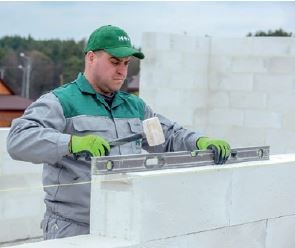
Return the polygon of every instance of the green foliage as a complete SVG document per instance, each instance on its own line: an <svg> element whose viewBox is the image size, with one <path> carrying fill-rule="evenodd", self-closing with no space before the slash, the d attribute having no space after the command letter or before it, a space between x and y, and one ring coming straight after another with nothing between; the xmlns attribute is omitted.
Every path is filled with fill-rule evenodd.
<svg viewBox="0 0 295 248"><path fill-rule="evenodd" d="M24 76L24 68L26 65L26 59L20 57L20 52L31 58L32 62L32 67L30 85L30 97L34 99L58 86L71 81L75 79L78 73L84 71L84 54L83 50L87 41L81 40L77 42L73 40L61 40L57 39L45 40L35 40L30 36L26 37L16 36L5 36L0 39L0 69L4 69L5 74L4 79L16 94L21 94L22 81ZM129 66L129 70L126 82L128 84L132 77L139 73L139 61L133 58ZM21 64L22 68L19 67Z"/></svg>
<svg viewBox="0 0 295 248"><path fill-rule="evenodd" d="M251 32L247 34L247 37L251 37L253 36L257 37L261 36L265 36L282 37L292 37L292 32L289 33L280 28L281 29L273 30L275 31L269 30L267 32L263 31L258 31L254 33L256 34L252 34Z"/></svg>
<svg viewBox="0 0 295 248"><path fill-rule="evenodd" d="M20 94L23 71L19 67L21 64L25 68L25 59L19 56L21 52L32 59L31 85L30 94L33 99L57 86L75 79L78 72L83 71L84 67L84 58L83 49L85 45L85 39L77 42L73 40L61 40L57 39L47 40L34 40L30 35L26 38L18 36L6 36L0 39L0 67L5 69L5 74L4 79L15 92L16 94Z"/></svg>

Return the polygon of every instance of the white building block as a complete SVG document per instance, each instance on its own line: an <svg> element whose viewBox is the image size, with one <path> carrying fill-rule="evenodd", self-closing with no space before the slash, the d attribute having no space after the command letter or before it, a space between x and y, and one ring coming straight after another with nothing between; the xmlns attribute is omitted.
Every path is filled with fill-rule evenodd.
<svg viewBox="0 0 295 248"><path fill-rule="evenodd" d="M172 108L177 105L181 105L183 104L182 101L183 97L182 93L184 93L180 90L177 90L169 88L165 88L167 89L161 87L161 88L157 90L157 94L154 94L154 99L157 104L158 105L159 105L164 109L168 108Z"/></svg>
<svg viewBox="0 0 295 248"><path fill-rule="evenodd" d="M158 113L159 113L174 122L174 121L178 123L179 123L179 125L186 127L192 126L194 121L194 109L186 108L185 109L181 106L177 106L169 109L163 110L159 107L158 110L159 110Z"/></svg>
<svg viewBox="0 0 295 248"><path fill-rule="evenodd" d="M10 129L0 129L0 231L0 243L9 242L19 239L33 238L40 237L42 234L40 227L40 223L43 217L45 206L43 201L44 195L42 184L42 167L43 166L24 162L12 160L6 150L6 138Z"/></svg>
<svg viewBox="0 0 295 248"><path fill-rule="evenodd" d="M247 247L264 247L267 224L267 219L295 214L295 203L292 192L295 176L295 153L288 156L273 156L269 161L240 163L229 165L222 167L211 166L195 168L170 170L103 176L93 175L92 193L91 212L91 233L103 235L109 237L124 238L139 243L133 247L178 247L188 247L198 244L202 247L207 248L213 247L219 243L225 248L238 247L240 242Z"/></svg>
<svg viewBox="0 0 295 248"><path fill-rule="evenodd" d="M228 225L228 213L226 207L228 200L231 174L229 170L219 170L216 166L203 168L168 170L140 173L128 174L127 177L119 178L93 176L93 180L102 180L100 185L96 183L92 185L91 212L91 233L104 235L108 237L126 238L142 242L174 236L178 236L200 231L222 227ZM118 224L121 220L124 224Z"/></svg>
<svg viewBox="0 0 295 248"><path fill-rule="evenodd" d="M252 128L240 126L232 126L234 127L226 126L210 125L206 130L205 134L209 136L209 137L220 138L225 139L230 144L232 148L243 147L256 146L271 145L273 144L266 143L265 138L265 129L263 128ZM273 151L271 148L271 152Z"/></svg>
<svg viewBox="0 0 295 248"><path fill-rule="evenodd" d="M212 54L231 56L259 56L263 57L276 56L292 56L292 49L294 46L294 38L280 37L247 37L242 39L240 38L212 38Z"/></svg>
<svg viewBox="0 0 295 248"><path fill-rule="evenodd" d="M165 239L147 242L139 245L135 245L134 248L144 247L145 248L188 248L192 247L205 248L230 248L228 247L237 248L235 247L244 248L265 248L264 244L265 238L266 221L258 221L260 222L247 223L247 224L228 227L205 231L197 233L193 233L185 236L176 237L172 237Z"/></svg>
<svg viewBox="0 0 295 248"><path fill-rule="evenodd" d="M206 91L202 90L195 89L188 92L186 89L182 89L180 92L181 96L181 100L177 105L179 106L183 106L184 109L190 109L192 105L195 108L204 108L207 106L208 102L208 97L206 93L207 93ZM193 119L193 116L190 117Z"/></svg>
<svg viewBox="0 0 295 248"><path fill-rule="evenodd" d="M265 93L259 92L246 92L248 93L240 92L229 92L229 96L230 107L233 108L251 109L255 109L257 110L266 108L267 100L267 96Z"/></svg>
<svg viewBox="0 0 295 248"><path fill-rule="evenodd" d="M215 54L211 54L211 55L209 58L208 70L211 74L211 72L216 72L227 73L231 71L231 66L232 62L231 61L231 57L229 56L216 56Z"/></svg>
<svg viewBox="0 0 295 248"><path fill-rule="evenodd" d="M219 88L220 86L220 90L239 91L244 91L249 92L247 91L252 91L253 87L253 75L246 73L231 73L226 75L221 78Z"/></svg>
<svg viewBox="0 0 295 248"><path fill-rule="evenodd" d="M235 91L239 91L248 92L252 91L253 87L253 75L252 75L248 73L226 73L214 72L210 72L209 77L209 83L210 81L209 89L214 91L219 90Z"/></svg>
<svg viewBox="0 0 295 248"><path fill-rule="evenodd" d="M295 238L294 234L295 224L295 215L291 215L293 216L288 216L271 219L268 220L267 225L267 232L266 243L265 248L279 248L277 247L286 248L294 248L295 246Z"/></svg>
<svg viewBox="0 0 295 248"><path fill-rule="evenodd" d="M288 94L292 89L293 91L293 85L295 81L295 75L276 74L272 74L269 73L265 74L255 74L254 77L254 90L256 91L272 93L279 93L277 92Z"/></svg>
<svg viewBox="0 0 295 248"><path fill-rule="evenodd" d="M171 71L172 70L180 69L181 67L182 56L182 52L177 50L172 50L164 51L158 50L156 56L156 63L153 65L154 69L159 70L160 72L163 70ZM149 54L146 54L146 56L149 56Z"/></svg>
<svg viewBox="0 0 295 248"><path fill-rule="evenodd" d="M264 61L264 59L260 57L233 57L231 61L231 71L237 73L262 73L267 71Z"/></svg>
<svg viewBox="0 0 295 248"><path fill-rule="evenodd" d="M154 95L154 101L156 102L157 106L161 106L162 110L168 109L172 109L172 110L180 107L184 110L189 109L193 106L200 108L206 107L207 105L207 101L206 92L205 92L201 90L192 90L188 92L187 91L183 89L175 90L167 88L168 89L160 88L159 88ZM177 112L176 109L175 112ZM193 116L190 117L193 118Z"/></svg>
<svg viewBox="0 0 295 248"><path fill-rule="evenodd" d="M295 201L293 195L293 190L295 182L295 169L294 165L295 161L295 155L293 154L288 157L286 156L273 156L270 161L261 162L258 164L254 162L249 162L247 166L242 164L238 169L233 172L230 212L230 221L231 225L235 225L245 223L283 216L291 215L295 215Z"/></svg>
<svg viewBox="0 0 295 248"><path fill-rule="evenodd" d="M220 108L224 108L229 107L229 96L228 92L224 91L218 91L216 92L211 92L208 97L208 107L211 108L216 108L214 107Z"/></svg>
<svg viewBox="0 0 295 248"><path fill-rule="evenodd" d="M207 121L208 123L207 116L207 109L205 108L197 108L194 113L193 126L195 130L199 130L199 131L203 130L204 131L207 126Z"/></svg>
<svg viewBox="0 0 295 248"><path fill-rule="evenodd" d="M212 51L211 49L212 54L220 56L247 56L251 54L251 49L252 41L251 39L229 38L212 38Z"/></svg>
<svg viewBox="0 0 295 248"><path fill-rule="evenodd" d="M295 148L295 144L294 142L295 138L295 134L294 131L285 130L279 129L267 129L266 132L266 144L269 144L272 148L272 152L273 154L290 153L294 152Z"/></svg>
<svg viewBox="0 0 295 248"><path fill-rule="evenodd" d="M159 33L151 32L147 32L143 34L142 41L142 46L143 48L148 48L152 47L153 49L162 50L170 50L171 44L170 44L171 42L170 37L171 39L171 35L167 33ZM144 49L142 50L145 51Z"/></svg>
<svg viewBox="0 0 295 248"><path fill-rule="evenodd" d="M18 218L6 220L1 220L0 235L0 237L1 243L5 244L5 242L20 240L24 239L22 240L33 238L42 237L42 231L40 228L40 220L33 218L23 217L25 218Z"/></svg>
<svg viewBox="0 0 295 248"><path fill-rule="evenodd" d="M268 72L273 73L287 73L293 75L295 74L295 69L294 71L295 65L295 58L293 57L275 57L268 59L266 62L266 64Z"/></svg>
<svg viewBox="0 0 295 248"><path fill-rule="evenodd" d="M286 130L293 132L295 132L295 124L294 126L295 120L295 105L294 107L294 111L289 111L289 112L287 111L283 113L283 129Z"/></svg>
<svg viewBox="0 0 295 248"><path fill-rule="evenodd" d="M40 241L40 242L21 244L23 245L9 246L12 248L41 248L39 247L46 248L70 248L77 247L98 248L96 247L103 248L122 248L133 247L133 243L125 240L115 239L105 237L101 237L96 235L81 235L79 236L71 237L52 240Z"/></svg>
<svg viewBox="0 0 295 248"><path fill-rule="evenodd" d="M176 50L186 52L191 52L195 50L199 45L198 41L197 43L197 38L192 36L187 35L175 34L171 34L170 39L170 49L172 50ZM203 53L205 52L207 51L203 51Z"/></svg>
<svg viewBox="0 0 295 248"><path fill-rule="evenodd" d="M230 126L243 126L244 115L242 110L230 109L226 108L222 109L223 108L217 109L218 108L211 110L208 111L208 124L211 125Z"/></svg>
<svg viewBox="0 0 295 248"><path fill-rule="evenodd" d="M285 113L285 112L290 114L295 113L295 99L294 94L290 91L287 93L281 93L281 92L270 94L268 96L268 108L272 110L273 111L280 111L281 113Z"/></svg>
<svg viewBox="0 0 295 248"><path fill-rule="evenodd" d="M249 127L266 128L281 128L282 126L282 114L274 112L269 112L254 110L246 110L245 113L245 126Z"/></svg>
<svg viewBox="0 0 295 248"><path fill-rule="evenodd" d="M40 220L41 222L45 208L43 201L44 196L38 192L33 192L20 191L16 192L12 192L0 193L1 200L0 205L1 206L0 217L1 220L11 219L26 218L35 218ZM0 227L3 223L1 222Z"/></svg>
<svg viewBox="0 0 295 248"><path fill-rule="evenodd" d="M294 38L290 37L252 37L247 39L252 39L251 52L253 55L258 56L266 57L273 56L280 56L284 55L285 56L291 56L290 49L293 45L294 47Z"/></svg>
<svg viewBox="0 0 295 248"><path fill-rule="evenodd" d="M258 248L264 248L265 232L265 227L266 225L264 221L256 222L240 225L227 227L203 232L193 235L190 240L192 247L209 248L217 248L215 247L224 248L234 247L245 248L253 247Z"/></svg>

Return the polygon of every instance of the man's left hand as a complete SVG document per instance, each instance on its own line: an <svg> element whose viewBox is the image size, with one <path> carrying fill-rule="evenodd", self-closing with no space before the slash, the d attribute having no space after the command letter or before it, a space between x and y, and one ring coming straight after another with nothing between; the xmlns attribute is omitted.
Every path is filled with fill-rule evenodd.
<svg viewBox="0 0 295 248"><path fill-rule="evenodd" d="M209 149L213 150L214 156L214 163L217 164L224 164L227 160L229 157L231 152L230 147L230 146L226 141L222 140L211 139L207 137L200 137L196 142L197 149L204 150Z"/></svg>

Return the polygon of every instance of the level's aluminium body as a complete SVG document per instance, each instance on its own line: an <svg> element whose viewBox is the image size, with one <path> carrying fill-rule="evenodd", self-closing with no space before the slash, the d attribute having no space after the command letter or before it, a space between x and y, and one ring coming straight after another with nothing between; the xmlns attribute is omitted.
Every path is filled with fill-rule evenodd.
<svg viewBox="0 0 295 248"><path fill-rule="evenodd" d="M209 150L205 151L197 150L191 152L186 151L180 152L152 153L147 154L125 155L98 157L92 157L92 171L93 175L104 174L123 173L145 171L152 170L158 170L176 168L198 167L199 166L214 165L213 152ZM251 161L264 160L269 160L269 146L262 146L260 147L255 147L237 148L231 149L231 155L225 164L220 166L225 166L228 164Z"/></svg>

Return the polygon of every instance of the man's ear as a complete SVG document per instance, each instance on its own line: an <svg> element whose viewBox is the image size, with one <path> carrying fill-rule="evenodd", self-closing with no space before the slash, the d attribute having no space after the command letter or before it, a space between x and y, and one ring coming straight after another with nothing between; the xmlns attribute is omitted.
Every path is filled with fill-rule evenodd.
<svg viewBox="0 0 295 248"><path fill-rule="evenodd" d="M85 55L87 60L90 62L94 62L93 61L95 57L95 53L92 51L88 51L86 55Z"/></svg>

